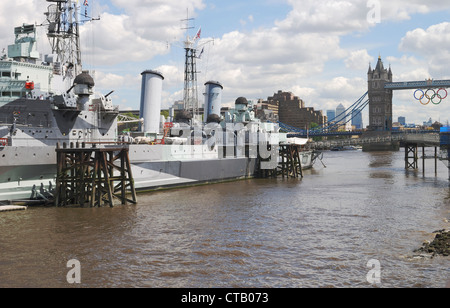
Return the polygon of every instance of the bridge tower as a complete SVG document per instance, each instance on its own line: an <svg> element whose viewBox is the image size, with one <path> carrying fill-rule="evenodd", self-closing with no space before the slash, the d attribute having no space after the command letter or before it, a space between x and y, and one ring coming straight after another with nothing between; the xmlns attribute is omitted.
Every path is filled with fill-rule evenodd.
<svg viewBox="0 0 450 308"><path fill-rule="evenodd" d="M393 78L393 74L391 68L385 69L380 55L375 69L373 69L369 63L368 80L369 112L369 123L368 130L363 134L363 138L383 138L390 137L392 132L393 116L393 91L390 89L385 89L385 85L392 82ZM390 142L384 142L373 144L363 146L363 150L368 152L373 151L399 151L399 143L392 141Z"/></svg>
<svg viewBox="0 0 450 308"><path fill-rule="evenodd" d="M393 114L392 110L393 94L392 90L385 89L385 84L393 81L393 76L391 68L385 69L380 55L376 67L373 71L371 66L369 63L368 80L368 93L370 102L369 105L369 120L370 124L368 128L371 131L381 131L388 132L392 131L392 122Z"/></svg>

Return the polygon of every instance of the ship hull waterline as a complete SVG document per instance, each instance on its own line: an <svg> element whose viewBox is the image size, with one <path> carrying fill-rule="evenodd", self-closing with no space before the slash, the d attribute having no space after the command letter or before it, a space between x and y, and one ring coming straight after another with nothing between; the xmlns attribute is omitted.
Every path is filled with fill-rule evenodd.
<svg viewBox="0 0 450 308"><path fill-rule="evenodd" d="M130 159L135 186L137 192L143 192L169 188L180 188L190 186L254 178L258 169L258 161L256 158L240 157L226 158L208 157L207 153L205 158L194 157L190 159L186 157L174 157L170 160L163 158L161 153L169 147L161 145L132 145L130 149ZM55 147L4 147L0 153L0 158L3 162L0 166L0 202L5 203L17 202L22 203L44 201L52 197L52 190L56 185L56 176L57 172ZM307 151L301 153L302 164L305 170L312 167L312 152Z"/></svg>

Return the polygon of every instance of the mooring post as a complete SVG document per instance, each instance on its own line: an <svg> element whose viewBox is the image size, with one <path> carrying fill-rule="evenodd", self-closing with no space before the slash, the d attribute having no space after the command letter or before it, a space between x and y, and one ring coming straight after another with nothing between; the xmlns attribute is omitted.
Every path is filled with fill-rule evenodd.
<svg viewBox="0 0 450 308"><path fill-rule="evenodd" d="M423 171L423 175L425 175L425 147L423 144L422 149L422 155L423 153L422 158L422 163Z"/></svg>
<svg viewBox="0 0 450 308"><path fill-rule="evenodd" d="M303 175L303 170L301 160L300 150L300 146L298 144L295 148L295 156L296 164L298 172L298 176L299 174L300 178L301 178L305 177Z"/></svg>
<svg viewBox="0 0 450 308"><path fill-rule="evenodd" d="M435 157L434 155L435 163L435 174L437 177L438 173L438 160L437 147L435 147Z"/></svg>
<svg viewBox="0 0 450 308"><path fill-rule="evenodd" d="M450 180L450 148L448 148L447 151L447 164L449 175L449 182Z"/></svg>

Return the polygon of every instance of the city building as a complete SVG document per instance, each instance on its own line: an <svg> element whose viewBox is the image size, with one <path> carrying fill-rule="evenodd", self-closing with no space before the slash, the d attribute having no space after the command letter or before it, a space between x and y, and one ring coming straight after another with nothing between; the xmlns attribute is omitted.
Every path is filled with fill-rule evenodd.
<svg viewBox="0 0 450 308"><path fill-rule="evenodd" d="M336 111L334 110L327 110L327 119L329 123L332 122L334 122L336 117Z"/></svg>
<svg viewBox="0 0 450 308"><path fill-rule="evenodd" d="M406 124L406 118L404 117L398 117L398 123L403 126L407 125Z"/></svg>
<svg viewBox="0 0 450 308"><path fill-rule="evenodd" d="M358 109L354 109L352 113L352 126L354 126L356 130L361 130L364 128L363 125L363 119L362 110Z"/></svg>
<svg viewBox="0 0 450 308"><path fill-rule="evenodd" d="M290 92L284 92L280 90L271 97L268 97L267 101L258 102L261 106L267 105L267 108L273 110L275 114L275 110L277 110L279 121L285 124L301 129L310 129L312 124L314 123L321 126L327 123L327 117L323 115L322 111L317 111L311 107L307 107L304 101Z"/></svg>
<svg viewBox="0 0 450 308"><path fill-rule="evenodd" d="M340 104L336 109L336 122L342 125L343 125L347 122L347 118L346 109L343 105L344 104Z"/></svg>
<svg viewBox="0 0 450 308"><path fill-rule="evenodd" d="M431 127L433 125L432 118L430 118L427 122L423 122L423 126L426 127Z"/></svg>
<svg viewBox="0 0 450 308"><path fill-rule="evenodd" d="M277 102L273 102L263 101L263 99L259 99L256 105L255 115L257 118L262 120L267 121L277 122L279 119L278 115L278 111L279 107Z"/></svg>

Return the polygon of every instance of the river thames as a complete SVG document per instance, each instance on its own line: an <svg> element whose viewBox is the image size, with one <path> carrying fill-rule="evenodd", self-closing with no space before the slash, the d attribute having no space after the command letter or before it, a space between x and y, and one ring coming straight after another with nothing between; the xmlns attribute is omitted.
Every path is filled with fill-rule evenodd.
<svg viewBox="0 0 450 308"><path fill-rule="evenodd" d="M319 160L313 170L306 171L304 180L258 179L163 191L138 195L140 204L97 209L63 208L30 208L26 211L0 213L0 287L64 288L69 287L212 288L287 288L332 287L340 288L404 287L443 288L450 279L449 257L416 257L414 250L421 247L424 241L433 239L435 230L449 229L450 207L450 193L447 167L440 161L438 176L434 175L434 161L427 161L427 173L404 170L404 152L364 153L360 151L340 152L325 152L323 160L325 168ZM80 284L68 284L69 260L78 260L80 267ZM379 283L373 284L368 278L373 259L377 262Z"/></svg>

